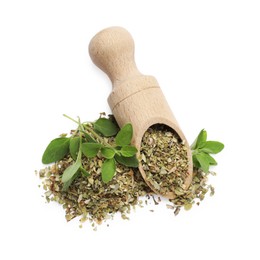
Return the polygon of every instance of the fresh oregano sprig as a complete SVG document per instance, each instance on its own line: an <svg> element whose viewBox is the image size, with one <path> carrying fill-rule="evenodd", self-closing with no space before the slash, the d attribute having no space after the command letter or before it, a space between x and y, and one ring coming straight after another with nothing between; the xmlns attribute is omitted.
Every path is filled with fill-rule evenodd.
<svg viewBox="0 0 260 260"><path fill-rule="evenodd" d="M101 176L104 183L108 183L112 179L116 172L116 162L130 167L138 167L138 161L136 157L137 149L133 146L131 144L133 133L132 125L129 123L125 125L119 130L118 126L110 119L101 117L93 123L81 123L80 119L77 121L66 115L63 115L79 125L77 129L70 137L65 137L65 136L57 138L51 141L45 150L41 160L45 164L53 163L62 159L69 154L74 161L64 172L62 176L62 181L64 185L63 189L66 190L73 181L80 173L84 176L89 176L89 173L84 168L81 162L83 155L89 158L94 157L98 155L106 158L101 167ZM112 146L106 142L106 137L110 137L115 135L115 146Z"/></svg>
<svg viewBox="0 0 260 260"><path fill-rule="evenodd" d="M206 130L202 129L199 134L198 136L191 146L193 163L195 168L200 168L206 173L210 172L209 171L209 167L212 165L217 165L217 164L216 160L209 154L216 154L220 152L224 149L224 144L220 142L216 141L207 141L207 134Z"/></svg>
<svg viewBox="0 0 260 260"><path fill-rule="evenodd" d="M138 167L138 161L136 158L137 149L134 146L130 145L132 139L133 133L133 129L131 124L129 123L123 126L120 131L116 133L116 132L111 130L112 125L112 121L108 119L104 118L99 118L94 124L94 128L103 135L107 137L112 135L113 136L116 134L115 140L116 146L114 147L105 142L103 138L100 139L100 143L84 143L82 146L82 151L85 156L90 158L96 156L100 151L102 156L106 159L101 168L102 180L106 183L110 181L113 177L115 173L116 169L116 161L121 164L125 165L129 167Z"/></svg>

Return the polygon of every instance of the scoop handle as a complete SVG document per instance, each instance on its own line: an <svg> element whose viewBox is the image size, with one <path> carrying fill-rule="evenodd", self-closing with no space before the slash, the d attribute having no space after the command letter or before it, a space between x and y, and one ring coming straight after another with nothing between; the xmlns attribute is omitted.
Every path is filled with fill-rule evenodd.
<svg viewBox="0 0 260 260"><path fill-rule="evenodd" d="M141 75L136 66L134 58L134 41L132 37L129 32L125 29L120 27L111 27L101 31L92 38L89 45L89 53L93 63L106 73L109 77L114 87L117 83L122 82L128 79L136 76Z"/></svg>

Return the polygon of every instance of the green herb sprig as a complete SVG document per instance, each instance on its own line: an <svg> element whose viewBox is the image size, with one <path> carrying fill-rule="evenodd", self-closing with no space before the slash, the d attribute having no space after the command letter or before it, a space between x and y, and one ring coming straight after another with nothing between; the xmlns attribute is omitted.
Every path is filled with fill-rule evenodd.
<svg viewBox="0 0 260 260"><path fill-rule="evenodd" d="M70 137L62 136L51 141L45 150L42 157L42 164L49 164L60 160L70 154L73 160L73 164L66 168L62 175L63 189L67 190L70 185L80 173L84 176L88 176L91 174L85 170L82 164L82 157L83 155L89 158L92 158L98 155L103 157L105 159L101 167L101 176L104 183L111 181L116 172L116 163L118 163L130 167L138 167L139 162L136 157L137 149L133 146L131 144L133 133L133 126L129 123L123 126L120 130L116 124L110 119L101 117L93 123L81 123L80 119L75 120L68 116L63 115L79 125ZM115 146L111 146L104 137L110 137L115 135Z"/></svg>
<svg viewBox="0 0 260 260"><path fill-rule="evenodd" d="M210 172L209 171L209 167L212 166L217 165L217 164L216 160L209 154L216 154L220 152L224 149L224 144L220 142L216 141L207 141L207 134L206 130L202 129L194 142L191 146L193 163L195 167L199 169L200 168L206 173Z"/></svg>

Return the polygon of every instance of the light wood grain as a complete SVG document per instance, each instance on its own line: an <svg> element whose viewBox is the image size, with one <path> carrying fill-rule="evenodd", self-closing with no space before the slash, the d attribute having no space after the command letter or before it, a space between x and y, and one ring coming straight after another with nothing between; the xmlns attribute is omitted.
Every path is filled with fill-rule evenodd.
<svg viewBox="0 0 260 260"><path fill-rule="evenodd" d="M187 141L162 92L156 79L152 76L147 76L140 73L136 66L134 58L134 42L132 37L126 29L119 27L111 27L101 31L93 37L89 45L89 51L92 61L109 76L113 86L113 90L108 98L108 102L113 113L120 127L127 123L132 123L134 131L133 143L139 151L143 135L148 128L155 124L164 124L172 128L180 137L184 141L187 148L187 154L189 161L189 173L185 183L188 188L192 179L192 168L193 170L191 151ZM147 179L144 171L140 163L139 169L144 179L154 192L158 193ZM174 194L172 192L162 196L173 198Z"/></svg>

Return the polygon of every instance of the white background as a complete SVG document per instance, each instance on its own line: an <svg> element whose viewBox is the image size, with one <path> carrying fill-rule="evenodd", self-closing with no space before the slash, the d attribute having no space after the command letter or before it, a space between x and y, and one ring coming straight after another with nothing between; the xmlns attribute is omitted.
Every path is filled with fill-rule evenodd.
<svg viewBox="0 0 260 260"><path fill-rule="evenodd" d="M1 259L199 259L260 259L259 244L260 238L259 183L260 179L259 164L259 118L260 54L260 1L219 0L215 1L115 1L68 1L64 0L24 1L0 0L0 110L1 127L0 214ZM106 99L112 88L107 76L92 64L88 54L88 42L100 29L115 25L123 26L128 29L134 37L136 45L136 61L140 70L157 78L187 138L191 142L202 128L207 129L209 139L222 141L226 147L217 158L219 165L215 168L219 175L213 179L216 190L215 196L207 199L199 206L176 217L164 206L154 206L154 214L145 208L132 213L130 221L122 221L119 216L107 226L102 224L95 233L87 224L80 230L78 220L66 223L62 207L52 204L45 204L34 170L42 168L41 155L50 140L75 127L73 123L62 117L63 113L86 120L95 120L101 111L110 112Z"/></svg>

